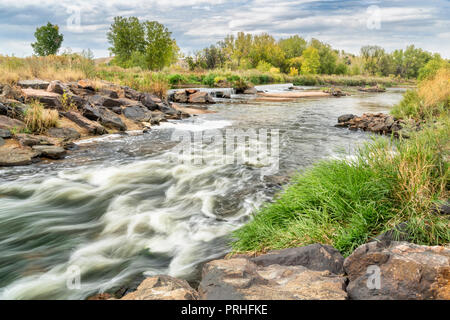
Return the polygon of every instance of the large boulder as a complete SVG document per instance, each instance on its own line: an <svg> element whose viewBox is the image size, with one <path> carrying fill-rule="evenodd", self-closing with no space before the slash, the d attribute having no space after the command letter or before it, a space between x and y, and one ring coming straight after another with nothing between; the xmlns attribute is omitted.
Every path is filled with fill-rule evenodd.
<svg viewBox="0 0 450 320"><path fill-rule="evenodd" d="M178 279L164 275L160 275L145 279L139 286L136 291L128 294L121 298L121 300L198 300L198 293L184 280Z"/></svg>
<svg viewBox="0 0 450 320"><path fill-rule="evenodd" d="M4 129L11 130L13 129L20 130L24 128L25 128L25 123L19 120L15 119L2 115L0 115L0 129Z"/></svg>
<svg viewBox="0 0 450 320"><path fill-rule="evenodd" d="M98 121L105 127L121 131L126 131L127 127L123 122L120 117L117 116L117 114L111 111L105 107L100 107L99 110L100 115L100 119Z"/></svg>
<svg viewBox="0 0 450 320"><path fill-rule="evenodd" d="M206 264L203 269L202 279L199 286L200 299L211 300L329 300L342 300L348 298L345 289L345 277L333 274L328 271L314 271L301 266L283 266L277 265L259 266L247 259L239 258L233 259L216 260Z"/></svg>
<svg viewBox="0 0 450 320"><path fill-rule="evenodd" d="M76 140L80 138L81 136L79 132L74 129L70 128L51 128L46 132L49 136L57 138L61 138L65 140Z"/></svg>
<svg viewBox="0 0 450 320"><path fill-rule="evenodd" d="M32 89L30 88L28 89L23 89L22 91L25 96L27 102L28 101L37 100L49 108L62 109L61 99L61 95L58 94L53 92L49 92L45 90Z"/></svg>
<svg viewBox="0 0 450 320"><path fill-rule="evenodd" d="M152 114L148 109L143 106L135 105L137 106L130 106L123 109L122 112L125 117L132 120L142 122L147 122L151 119L152 115Z"/></svg>
<svg viewBox="0 0 450 320"><path fill-rule="evenodd" d="M313 244L305 247L291 248L269 252L268 254L262 255L252 259L255 264L266 267L267 266L275 264L289 266L303 266L311 270L322 271L327 270L335 274L343 274L344 272L343 266L344 258L339 251L329 245L317 244Z"/></svg>
<svg viewBox="0 0 450 320"><path fill-rule="evenodd" d="M60 81L58 80L54 80L56 81L51 81L46 90L49 92L57 93L58 94L62 95L65 93L69 93L70 91L69 87Z"/></svg>
<svg viewBox="0 0 450 320"><path fill-rule="evenodd" d="M163 104L162 100L155 95L153 94L145 93L141 95L140 100L142 104L150 110L153 111L157 109L162 102Z"/></svg>
<svg viewBox="0 0 450 320"><path fill-rule="evenodd" d="M89 96L88 100L92 105L103 106L110 109L114 107L122 106L123 104L122 100L116 99L112 99L112 98L99 95L92 95L94 96Z"/></svg>
<svg viewBox="0 0 450 320"><path fill-rule="evenodd" d="M49 87L49 82L38 79L33 79L35 80L24 80L18 81L17 85L23 88L41 89L42 90L47 89L48 85Z"/></svg>
<svg viewBox="0 0 450 320"><path fill-rule="evenodd" d="M344 262L344 267L349 279L347 291L351 299L369 299L386 300L399 299L403 300L410 299L450 299L450 248L435 246L422 246L404 242L372 242L363 245L356 249Z"/></svg>
<svg viewBox="0 0 450 320"><path fill-rule="evenodd" d="M188 102L191 103L212 104L215 103L215 102L211 95L207 92L197 92L190 95L189 94Z"/></svg>
<svg viewBox="0 0 450 320"><path fill-rule="evenodd" d="M12 137L12 135L10 131L11 130L5 129L0 129L0 138L7 139Z"/></svg>
<svg viewBox="0 0 450 320"><path fill-rule="evenodd" d="M82 128L86 129L90 134L95 135L100 135L105 134L108 132L107 131L103 126L96 122L90 120L83 116L77 112L73 111L70 111L66 112L61 112L61 115L67 118Z"/></svg>
<svg viewBox="0 0 450 320"><path fill-rule="evenodd" d="M127 87L123 87L121 88L125 91L124 92L125 97L132 100L141 101L142 97L144 94L131 88Z"/></svg>
<svg viewBox="0 0 450 320"><path fill-rule="evenodd" d="M35 145L31 148L35 151L41 156L46 158L55 159L60 159L64 158L66 154L66 150L64 148L56 146Z"/></svg>
<svg viewBox="0 0 450 320"><path fill-rule="evenodd" d="M171 95L171 100L175 102L182 103L187 103L188 101L188 94L186 90L179 90L177 91Z"/></svg>
<svg viewBox="0 0 450 320"><path fill-rule="evenodd" d="M0 149L0 166L19 166L28 165L32 163L34 158L40 154L30 148L8 148L5 146Z"/></svg>

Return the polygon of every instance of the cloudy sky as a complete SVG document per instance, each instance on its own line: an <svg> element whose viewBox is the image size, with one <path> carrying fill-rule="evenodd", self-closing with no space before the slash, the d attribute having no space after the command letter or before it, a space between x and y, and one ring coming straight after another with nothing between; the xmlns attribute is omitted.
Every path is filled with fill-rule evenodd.
<svg viewBox="0 0 450 320"><path fill-rule="evenodd" d="M441 53L445 58L450 58L450 0L401 0L379 1L329 0L247 0L241 1L227 0L40 0L0 0L0 54L14 55L21 57L33 54L30 43L34 41L34 32L36 27L50 22L60 25L64 38L63 47L76 52L89 48L93 51L96 57L109 57L106 33L114 16L136 16L141 19L156 20L166 25L172 32L183 52L189 53L220 40L227 34L242 31L253 33L267 32L278 38L298 34L308 39L312 37L330 43L333 47L355 53L359 52L361 46L371 44L381 45L389 51L412 44L430 51Z"/></svg>

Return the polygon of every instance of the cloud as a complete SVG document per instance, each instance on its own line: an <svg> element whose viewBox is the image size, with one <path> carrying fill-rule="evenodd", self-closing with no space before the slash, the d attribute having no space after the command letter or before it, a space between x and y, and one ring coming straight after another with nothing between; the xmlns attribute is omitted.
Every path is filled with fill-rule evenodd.
<svg viewBox="0 0 450 320"><path fill-rule="evenodd" d="M401 48L408 44L414 44L427 50L437 51L448 58L450 54L450 46L448 38L450 6L447 0L416 1L407 1L394 0L388 1L284 0L277 2L271 0L247 0L243 1L205 0L168 1L164 0L112 0L108 1L92 0L42 0L38 2L34 0L1 0L0 5L0 53L23 56L32 54L30 43L35 40L33 36L35 28L50 21L59 25L65 37L63 46L75 50L91 48L97 57L106 55L108 46L106 34L114 15L136 16L142 19L159 21L167 26L172 32L182 50L187 52L205 47L221 39L227 34L242 31L253 33L267 32L277 37L284 37L295 34L308 38L313 37L326 41L338 49L342 49L352 52L358 52L361 46L367 44L378 44L389 50ZM380 18L379 28L368 28L373 18ZM78 13L81 27L76 27Z"/></svg>

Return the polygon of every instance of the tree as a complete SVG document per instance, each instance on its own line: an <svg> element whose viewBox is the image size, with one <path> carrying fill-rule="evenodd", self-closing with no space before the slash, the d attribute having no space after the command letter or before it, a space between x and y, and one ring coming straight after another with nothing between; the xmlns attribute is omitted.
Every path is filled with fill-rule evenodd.
<svg viewBox="0 0 450 320"><path fill-rule="evenodd" d="M301 37L297 35L284 39L281 39L278 44L284 53L286 58L287 59L291 59L296 57L300 57L307 46L307 44L306 40Z"/></svg>
<svg viewBox="0 0 450 320"><path fill-rule="evenodd" d="M172 39L171 34L165 26L155 21L148 21L144 23L146 33L145 36L146 43L145 52L146 67L153 70L159 70L168 65L176 60L179 49L174 39Z"/></svg>
<svg viewBox="0 0 450 320"><path fill-rule="evenodd" d="M320 59L320 63L319 74L332 74L335 72L337 57L337 53L333 50L329 44L323 43L316 39L311 39L310 45L318 50L318 52Z"/></svg>
<svg viewBox="0 0 450 320"><path fill-rule="evenodd" d="M369 74L374 75L379 71L379 63L382 58L385 54L385 53L384 49L378 46L365 46L361 48L361 56L363 60L364 69L369 73Z"/></svg>
<svg viewBox="0 0 450 320"><path fill-rule="evenodd" d="M308 47L308 48L303 51L302 59L303 57L303 59L301 67L301 73L304 74L316 74L319 72L320 68L320 58L319 53L317 49L311 46Z"/></svg>
<svg viewBox="0 0 450 320"><path fill-rule="evenodd" d="M49 22L48 21L47 25L37 28L35 34L36 42L32 43L31 45L36 55L42 56L46 56L56 54L60 48L63 41L63 35L59 33L59 29L58 25L54 25Z"/></svg>
<svg viewBox="0 0 450 320"><path fill-rule="evenodd" d="M107 38L111 46L109 49L112 54L114 54L119 65L125 65L132 56L134 52L138 52L142 54L145 52L145 34L144 29L138 18L134 17L125 18L120 16L114 18L114 21L107 34ZM138 54L134 54L135 59Z"/></svg>

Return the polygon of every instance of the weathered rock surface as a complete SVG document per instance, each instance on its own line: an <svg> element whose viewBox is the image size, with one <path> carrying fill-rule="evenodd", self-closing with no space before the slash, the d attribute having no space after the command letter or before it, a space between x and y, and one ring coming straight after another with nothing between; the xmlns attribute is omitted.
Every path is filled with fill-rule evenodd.
<svg viewBox="0 0 450 320"><path fill-rule="evenodd" d="M47 89L48 85L49 87L49 82L38 79L33 79L35 80L24 80L18 81L17 85L23 88L42 89Z"/></svg>
<svg viewBox="0 0 450 320"><path fill-rule="evenodd" d="M0 138L7 139L12 137L12 135L10 131L11 130L4 129L0 129Z"/></svg>
<svg viewBox="0 0 450 320"><path fill-rule="evenodd" d="M30 148L8 148L5 146L0 149L0 166L17 166L28 165L32 163L34 158L38 156L38 153L34 151Z"/></svg>
<svg viewBox="0 0 450 320"><path fill-rule="evenodd" d="M55 144L46 137L41 135L21 134L16 134L15 136L19 142L22 146L30 147L38 145L44 145L49 146Z"/></svg>
<svg viewBox="0 0 450 320"><path fill-rule="evenodd" d="M0 129L6 129L10 130L13 129L17 129L19 130L24 128L26 126L25 125L22 121L15 119L2 115L0 115Z"/></svg>
<svg viewBox="0 0 450 320"><path fill-rule="evenodd" d="M102 125L108 128L115 129L121 131L126 131L127 127L123 122L116 114L105 107L101 107L97 110L99 110L100 117L98 120Z"/></svg>
<svg viewBox="0 0 450 320"><path fill-rule="evenodd" d="M90 134L97 135L101 135L107 133L107 131L103 126L96 122L90 120L78 113L73 111L68 111L70 112L61 112L62 115L72 121L78 125L82 128L86 129Z"/></svg>
<svg viewBox="0 0 450 320"><path fill-rule="evenodd" d="M54 80L56 81L51 81L46 90L49 92L50 92L62 95L65 93L69 93L70 91L69 87L60 81L58 80Z"/></svg>
<svg viewBox="0 0 450 320"><path fill-rule="evenodd" d="M93 95L88 98L88 100L92 105L103 106L107 108L110 108L122 106L123 102L122 101L118 99L114 99L107 97L99 95Z"/></svg>
<svg viewBox="0 0 450 320"><path fill-rule="evenodd" d="M369 113L365 113L360 117L353 115L349 114L343 115L338 118L338 123L335 127L347 127L351 130L356 130L360 129L364 131L368 131L376 133L385 134L389 134L393 133L397 135L399 131L404 127L404 122L400 120L396 119L390 115L385 114L381 113L373 114Z"/></svg>
<svg viewBox="0 0 450 320"><path fill-rule="evenodd" d="M40 156L52 159L62 159L66 155L66 151L64 148L56 146L55 146L36 145L32 147L33 150L37 152Z"/></svg>
<svg viewBox="0 0 450 320"><path fill-rule="evenodd" d="M120 300L198 300L198 293L184 280L179 279L164 275L151 277L144 280L139 286L136 291L128 294Z"/></svg>
<svg viewBox="0 0 450 320"><path fill-rule="evenodd" d="M215 103L215 102L211 95L207 92L200 91L193 89L187 89L183 90L179 90L173 93L169 96L169 100L174 102L181 103L185 103L206 104L210 104Z"/></svg>
<svg viewBox="0 0 450 320"><path fill-rule="evenodd" d="M77 131L75 129L69 128L51 128L46 132L49 136L57 138L61 138L65 140L76 140L80 138L81 134Z"/></svg>
<svg viewBox="0 0 450 320"><path fill-rule="evenodd" d="M0 147L4 145L5 143L4 139L1 137L0 138Z"/></svg>
<svg viewBox="0 0 450 320"><path fill-rule="evenodd" d="M283 300L289 300L346 299L347 295L345 291L345 277L333 274L328 271L316 271L310 270L302 266L290 266L270 265L266 267L259 266L247 259L226 259L222 260L216 260L208 263L204 266L203 271L202 280L199 287L199 293L200 299L237 300L272 300L276 299Z"/></svg>
<svg viewBox="0 0 450 320"><path fill-rule="evenodd" d="M41 102L45 106L49 108L62 109L61 98L62 97L58 94L53 92L49 92L45 90L32 89L31 88L27 89L23 89L22 91L25 97L25 100L28 101L37 100Z"/></svg>
<svg viewBox="0 0 450 320"><path fill-rule="evenodd" d="M198 104L198 103L203 104L212 104L216 102L214 100L208 92L195 92L197 93L190 94L188 100L189 103L193 103Z"/></svg>
<svg viewBox="0 0 450 320"><path fill-rule="evenodd" d="M137 105L135 106L130 106L123 109L122 112L125 117L132 120L142 122L147 122L152 118L152 114L146 107Z"/></svg>
<svg viewBox="0 0 450 320"><path fill-rule="evenodd" d="M344 270L343 266L344 258L339 251L329 245L317 244L295 248L290 248L282 250L272 251L267 254L251 259L253 262L259 266L264 266L264 267L275 264L287 266L303 266L311 270L319 271L323 271L327 270L335 274L343 274Z"/></svg>
<svg viewBox="0 0 450 320"><path fill-rule="evenodd" d="M350 299L443 299L450 300L450 249L443 247L421 246L405 242L394 242L386 243L372 242L358 247L345 261L344 266L350 280L347 289ZM376 277L379 273L379 283L377 284Z"/></svg>

